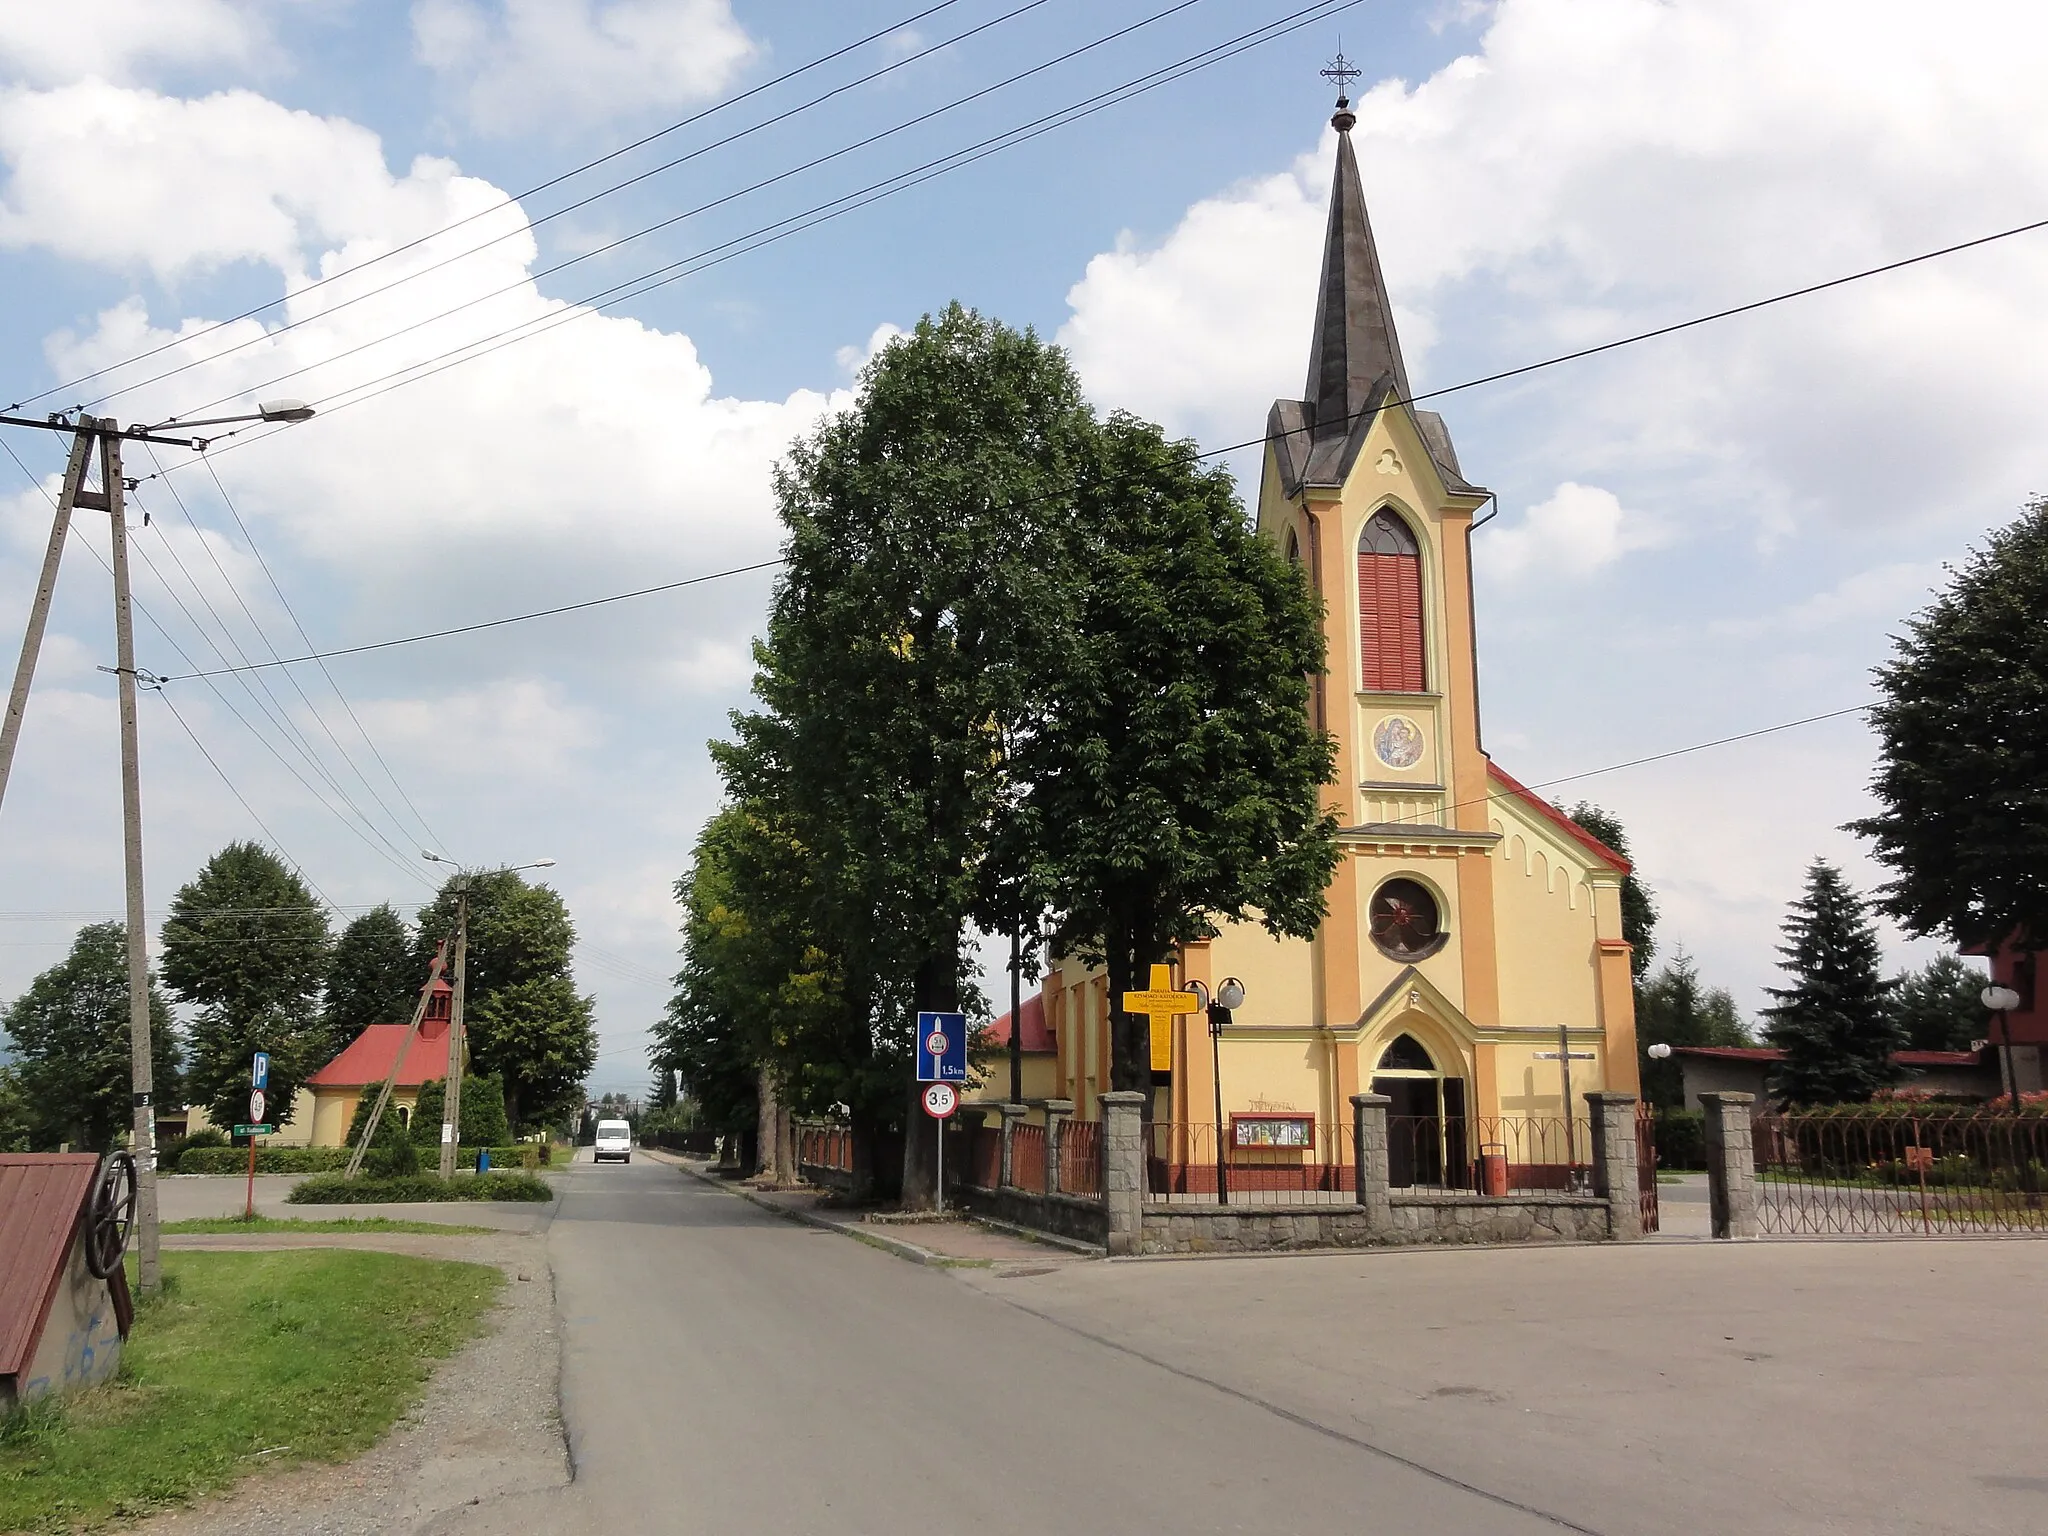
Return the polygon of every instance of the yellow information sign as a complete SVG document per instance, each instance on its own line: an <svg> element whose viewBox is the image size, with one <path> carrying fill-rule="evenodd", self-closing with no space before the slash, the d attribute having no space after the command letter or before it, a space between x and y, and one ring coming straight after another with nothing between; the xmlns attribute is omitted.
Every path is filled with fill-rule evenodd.
<svg viewBox="0 0 2048 1536"><path fill-rule="evenodd" d="M1172 1065L1170 1024L1174 1017L1195 1012L1201 1006L1199 996L1193 992L1172 990L1171 968L1165 965L1153 965L1149 990L1128 992L1120 996L1119 1006L1122 1012L1147 1016L1150 1026L1151 1066L1154 1071L1169 1071Z"/></svg>

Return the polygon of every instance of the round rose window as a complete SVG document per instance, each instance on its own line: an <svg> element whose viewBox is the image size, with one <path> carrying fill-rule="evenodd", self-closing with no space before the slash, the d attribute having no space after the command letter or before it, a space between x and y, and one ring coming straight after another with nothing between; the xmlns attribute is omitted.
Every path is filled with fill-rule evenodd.
<svg viewBox="0 0 2048 1536"><path fill-rule="evenodd" d="M1370 935L1376 947L1391 958L1415 962L1437 952L1447 940L1436 898L1417 881L1396 878L1383 884L1373 895L1369 908Z"/></svg>

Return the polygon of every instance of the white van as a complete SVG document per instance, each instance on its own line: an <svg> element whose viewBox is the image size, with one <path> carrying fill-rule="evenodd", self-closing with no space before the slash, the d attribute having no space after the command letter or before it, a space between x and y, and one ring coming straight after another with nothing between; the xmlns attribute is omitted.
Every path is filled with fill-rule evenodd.
<svg viewBox="0 0 2048 1536"><path fill-rule="evenodd" d="M604 1120L598 1122L595 1134L594 1161L601 1162L615 1158L620 1161L629 1163L631 1159L631 1129L628 1122L621 1120Z"/></svg>

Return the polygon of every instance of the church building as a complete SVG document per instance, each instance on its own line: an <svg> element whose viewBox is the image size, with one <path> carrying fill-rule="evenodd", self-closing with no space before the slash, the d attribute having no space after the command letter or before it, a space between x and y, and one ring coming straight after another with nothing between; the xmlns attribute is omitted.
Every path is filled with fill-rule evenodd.
<svg viewBox="0 0 2048 1536"><path fill-rule="evenodd" d="M1257 925L1233 925L1176 956L1175 982L1241 980L1245 997L1213 1041L1201 1015L1173 1020L1170 1070L1155 1073L1155 1119L1184 1127L1222 1122L1232 1158L1348 1161L1349 1096L1386 1093L1394 1119L1421 1130L1393 1149L1396 1183L1468 1183L1483 1145L1540 1121L1562 1125L1568 1080L1573 1118L1584 1119L1586 1091L1638 1089L1629 946L1622 937L1619 892L1629 864L1508 774L1483 748L1471 569L1474 519L1493 497L1465 476L1442 417L1415 408L1349 136L1355 117L1339 98L1335 171L1304 396L1271 407L1257 527L1301 567L1326 606L1327 670L1312 690L1312 718L1337 741L1337 778L1324 792L1340 818L1342 851L1321 930L1312 940L1275 940ZM1107 979L1068 960L1047 976L1043 1005L1060 1094L1092 1120L1110 1083ZM1584 1162L1585 1142L1570 1150L1508 1152L1516 1161Z"/></svg>

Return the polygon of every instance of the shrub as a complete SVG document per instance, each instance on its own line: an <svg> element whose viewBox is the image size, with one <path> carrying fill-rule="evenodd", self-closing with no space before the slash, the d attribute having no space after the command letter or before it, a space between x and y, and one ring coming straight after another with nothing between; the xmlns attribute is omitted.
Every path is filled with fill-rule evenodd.
<svg viewBox="0 0 2048 1536"><path fill-rule="evenodd" d="M1669 1169L1703 1169L1707 1167L1704 1128L1704 1112L1696 1110L1664 1109L1656 1112L1654 1133L1659 1167Z"/></svg>
<svg viewBox="0 0 2048 1536"><path fill-rule="evenodd" d="M171 1140L159 1149L158 1166L161 1172L181 1172L180 1159L189 1151L228 1147L232 1145L229 1136L217 1128L209 1126Z"/></svg>
<svg viewBox="0 0 2048 1536"><path fill-rule="evenodd" d="M511 1142L511 1131L504 1112L504 1092L501 1079L495 1075L468 1074L463 1077L459 1135L461 1145L497 1147ZM437 1155L444 1111L445 1081L437 1079L422 1084L410 1118L410 1134L415 1144Z"/></svg>
<svg viewBox="0 0 2048 1536"><path fill-rule="evenodd" d="M345 1147L266 1146L258 1149L256 1172L260 1174L289 1174L335 1172L346 1167L350 1150ZM228 1146L198 1146L180 1154L176 1172L190 1174L241 1174L247 1170L247 1149Z"/></svg>
<svg viewBox="0 0 2048 1536"><path fill-rule="evenodd" d="M333 1176L304 1179L287 1197L289 1204L352 1204L475 1201L543 1202L553 1198L553 1191L545 1181L528 1173L495 1173L444 1181L433 1175L349 1179Z"/></svg>

